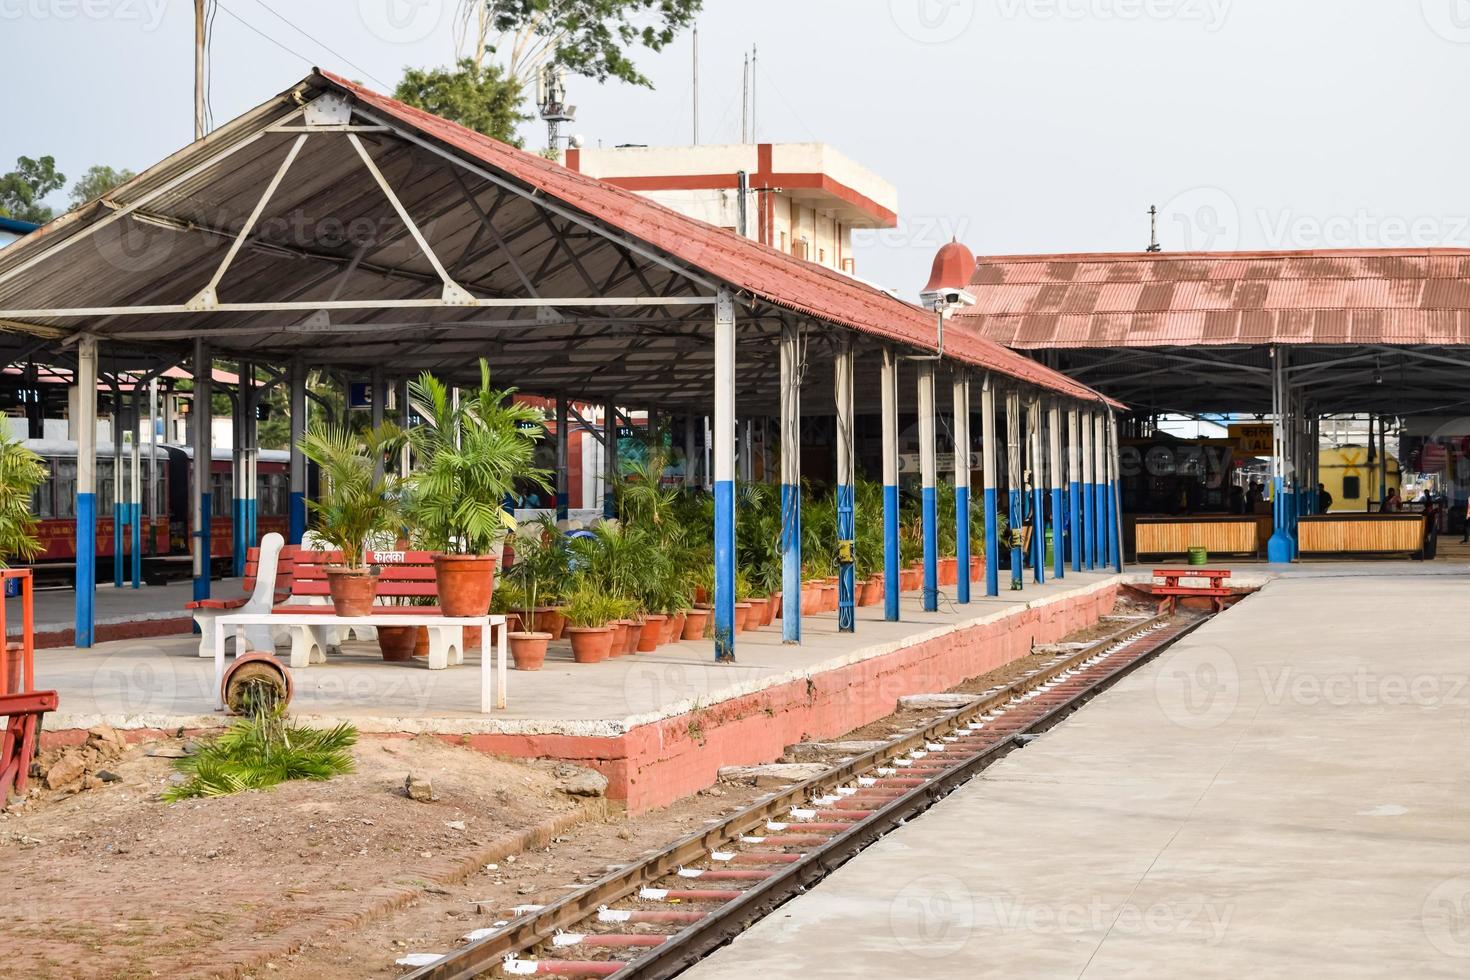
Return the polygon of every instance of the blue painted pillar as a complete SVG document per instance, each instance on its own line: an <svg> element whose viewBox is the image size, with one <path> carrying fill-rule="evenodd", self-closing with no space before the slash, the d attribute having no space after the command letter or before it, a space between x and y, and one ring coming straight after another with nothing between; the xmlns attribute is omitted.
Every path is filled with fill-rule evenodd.
<svg viewBox="0 0 1470 980"><path fill-rule="evenodd" d="M1080 502L1081 522L1077 532L1081 538L1083 561L1088 571L1094 570L1096 566L1096 524L1094 511L1096 506L1092 414L1091 410L1082 410L1080 416L1082 479L1080 490Z"/></svg>
<svg viewBox="0 0 1470 980"><path fill-rule="evenodd" d="M1067 459L1069 543L1073 571L1081 572L1083 565L1081 518L1081 465L1079 427L1079 409L1072 407L1067 412L1068 420Z"/></svg>
<svg viewBox="0 0 1470 980"><path fill-rule="evenodd" d="M968 376L961 371L954 377L952 385L954 452L956 527L956 552L958 571L956 589L957 603L968 604L971 600L971 562L970 539L971 524L970 501L970 405Z"/></svg>
<svg viewBox="0 0 1470 980"><path fill-rule="evenodd" d="M1118 424L1115 416L1110 410L1107 421L1109 440L1109 447L1106 459L1108 475L1108 496L1110 535L1110 550L1112 570L1116 573L1121 573L1123 565L1121 523L1122 515L1121 511L1120 446Z"/></svg>
<svg viewBox="0 0 1470 980"><path fill-rule="evenodd" d="M1024 555L1021 532L1024 525L1024 510L1022 480L1021 405L1019 392L1012 390L1006 393L1007 444L1007 483L1009 490L1009 524L1011 532L1011 590L1016 591L1023 589Z"/></svg>
<svg viewBox="0 0 1470 980"><path fill-rule="evenodd" d="M193 520L194 596L196 600L209 599L211 590L211 533L212 515L211 482L212 442L212 364L205 341L196 337L193 360L194 390L191 409L193 436L192 482L194 494Z"/></svg>
<svg viewBox="0 0 1470 980"><path fill-rule="evenodd" d="M885 620L896 623L900 616L900 570L898 456L898 374L897 357L892 347L884 347L881 380L884 571Z"/></svg>
<svg viewBox="0 0 1470 980"><path fill-rule="evenodd" d="M735 612L735 510L734 487L735 459L735 381L736 359L735 314L733 295L722 287L717 296L715 327L714 417L713 438L715 596L715 655L717 661L732 662L735 658L734 618ZM615 437L615 428L609 434Z"/></svg>
<svg viewBox="0 0 1470 980"><path fill-rule="evenodd" d="M604 425L604 476L603 517L608 520L616 517L616 509L615 486L618 474L618 429L614 403L610 400L605 404ZM730 499L733 507L733 491Z"/></svg>
<svg viewBox="0 0 1470 980"><path fill-rule="evenodd" d="M802 369L800 362L800 328L795 323L783 322L780 343L780 375L779 436L781 499L782 598L781 609L783 643L795 644L801 643L802 616L801 611L802 577L801 523L800 392ZM691 448L689 456L692 460L692 427L688 431Z"/></svg>
<svg viewBox="0 0 1470 980"><path fill-rule="evenodd" d="M918 413L920 452L922 525L923 545L923 580L922 609L932 612L938 610L937 559L937 504L936 489L937 467L937 446L935 388L935 361L922 360L918 362Z"/></svg>
<svg viewBox="0 0 1470 980"><path fill-rule="evenodd" d="M287 543L295 545L300 545L306 526L306 461L301 451L301 442L305 435L307 419L306 378L306 369L300 362L293 362L289 371L289 494Z"/></svg>
<svg viewBox="0 0 1470 980"><path fill-rule="evenodd" d="M76 395L77 416L73 423L74 435L77 445L76 512L75 644L79 647L90 647L94 644L96 573L96 462L97 356L95 339L85 335L78 343L78 368L75 381L78 389Z"/></svg>
<svg viewBox="0 0 1470 980"><path fill-rule="evenodd" d="M1049 454L1047 473L1051 504L1051 523L1053 547L1053 577L1059 579L1065 576L1065 549L1063 512L1061 408L1054 400L1047 410L1047 423Z"/></svg>
<svg viewBox="0 0 1470 980"><path fill-rule="evenodd" d="M1274 423L1272 469L1272 500L1273 532L1267 544L1267 556L1269 563L1289 563L1295 556L1295 545L1290 531L1286 503L1287 434L1286 429L1287 397L1284 382L1284 352L1274 346L1271 351L1272 363L1272 383Z"/></svg>
<svg viewBox="0 0 1470 980"><path fill-rule="evenodd" d="M141 415L141 389L135 386L133 400L133 409L130 414L129 429L124 438L128 447L126 455L130 462L128 489L129 502L128 507L130 538L130 570L131 588L141 588L142 522L142 491L143 485L141 451L138 428Z"/></svg>
<svg viewBox="0 0 1470 980"><path fill-rule="evenodd" d="M1095 552L1096 564L1105 569L1111 562L1112 543L1109 539L1107 523L1109 510L1108 501L1108 478L1105 460L1106 442L1104 431L1105 420L1102 411L1095 411L1092 416L1093 428L1094 473L1096 481L1094 487Z"/></svg>
<svg viewBox="0 0 1470 980"><path fill-rule="evenodd" d="M113 543L112 556L114 588L121 589L124 585L125 561L128 521L130 514L123 488L122 477L125 471L121 409L117 402L117 393L114 387L114 397L112 471L112 515Z"/></svg>
<svg viewBox="0 0 1470 980"><path fill-rule="evenodd" d="M555 508L557 521L567 520L569 513L569 421L568 402L565 395L559 395L556 400L556 501Z"/></svg>
<svg viewBox="0 0 1470 980"><path fill-rule="evenodd" d="M855 632L855 492L854 361L850 334L844 332L838 339L834 382L836 418L836 492L838 568L838 632Z"/></svg>
<svg viewBox="0 0 1470 980"><path fill-rule="evenodd" d="M1000 545L997 516L998 456L996 429L997 420L994 390L988 373L981 386L981 419L983 494L985 541L985 595L994 597L999 595L998 577Z"/></svg>
<svg viewBox="0 0 1470 980"><path fill-rule="evenodd" d="M1034 583L1041 584L1045 583L1045 532L1046 528L1045 509L1043 442L1041 423L1042 412L1039 398L1033 397L1027 406L1027 441L1029 449L1031 482L1032 530L1031 558Z"/></svg>

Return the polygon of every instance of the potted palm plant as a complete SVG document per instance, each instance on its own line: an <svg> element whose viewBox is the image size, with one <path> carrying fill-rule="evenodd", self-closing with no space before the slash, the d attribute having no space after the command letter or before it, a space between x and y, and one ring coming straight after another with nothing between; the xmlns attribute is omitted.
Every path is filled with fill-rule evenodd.
<svg viewBox="0 0 1470 980"><path fill-rule="evenodd" d="M376 594L378 567L365 564L365 549L375 536L394 533L400 524L399 481L380 462L399 440L401 432L389 422L359 435L345 425L327 424L314 427L302 438L301 453L319 468L323 491L319 500L307 500L307 505L316 518L315 531L319 538L341 556L341 564L325 568L335 612L340 616L362 616L370 614Z"/></svg>
<svg viewBox="0 0 1470 980"><path fill-rule="evenodd" d="M410 441L419 455L420 465L413 482L408 511L425 545L435 551L436 585L445 616L476 617L487 614L494 586L495 551L515 522L502 503L522 483L530 483L550 492L546 470L534 466L535 442L545 434L540 410L513 401L514 389L492 389L488 361L480 359L480 387L465 393L457 406L446 384L428 372L410 385L410 395L425 419L410 432Z"/></svg>
<svg viewBox="0 0 1470 980"><path fill-rule="evenodd" d="M617 602L596 585L581 579L570 592L565 611L569 624L566 631L569 636L574 660L583 664L600 662L608 658L614 634L609 622L617 615Z"/></svg>
<svg viewBox="0 0 1470 980"><path fill-rule="evenodd" d="M15 558L29 561L42 551L36 532L38 523L34 515L33 493L46 479L46 468L41 457L7 435L0 435L0 567L7 567L8 559ZM0 679L0 691L16 692L20 689L22 660L18 655L7 658L10 676ZM17 652L21 645L17 643L7 646L12 653Z"/></svg>
<svg viewBox="0 0 1470 980"><path fill-rule="evenodd" d="M563 536L550 519L543 517L530 534L517 534L516 559L507 576L519 589L524 601L521 629L507 635L517 670L539 670L544 662L548 644L553 638L553 632L542 628L541 619L552 611L538 604L538 600L546 596L545 589L566 573L566 552Z"/></svg>

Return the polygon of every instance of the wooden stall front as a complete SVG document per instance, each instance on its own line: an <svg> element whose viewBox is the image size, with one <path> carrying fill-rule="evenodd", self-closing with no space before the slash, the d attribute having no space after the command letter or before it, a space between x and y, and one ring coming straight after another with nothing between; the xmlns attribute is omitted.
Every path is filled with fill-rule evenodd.
<svg viewBox="0 0 1470 980"><path fill-rule="evenodd" d="M1380 513L1366 514L1330 513L1323 515L1301 517L1299 521L1299 551L1304 556L1407 553L1417 555L1423 551L1426 526L1424 515L1415 513Z"/></svg>
<svg viewBox="0 0 1470 980"><path fill-rule="evenodd" d="M1191 547L1204 547L1210 555L1235 555L1259 557L1264 539L1261 532L1261 522L1265 521L1265 537L1270 535L1270 518L1253 515L1197 515L1193 516L1139 516L1131 519L1134 556L1186 556Z"/></svg>

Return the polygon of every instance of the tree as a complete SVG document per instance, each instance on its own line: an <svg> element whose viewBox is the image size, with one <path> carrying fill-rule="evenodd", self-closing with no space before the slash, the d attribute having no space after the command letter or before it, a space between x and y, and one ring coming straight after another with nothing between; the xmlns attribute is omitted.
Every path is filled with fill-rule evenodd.
<svg viewBox="0 0 1470 980"><path fill-rule="evenodd" d="M45 196L64 185L66 176L56 171L54 158L50 155L34 159L23 156L18 158L16 169L0 177L0 216L39 224L49 221L54 215L53 209L42 202Z"/></svg>
<svg viewBox="0 0 1470 980"><path fill-rule="evenodd" d="M519 112L522 90L520 82L506 76L498 65L476 65L471 59L461 59L455 68L407 69L394 94L399 101L453 121L498 140L520 146L522 141L515 134L516 125L530 117Z"/></svg>
<svg viewBox="0 0 1470 980"><path fill-rule="evenodd" d="M481 64L488 52L503 58L509 77L525 85L545 63L555 63L570 72L602 82L612 78L651 89L651 81L639 72L625 52L637 45L657 53L692 24L704 0L484 0L463 5L465 21L460 25L460 37L473 43L472 63Z"/></svg>
<svg viewBox="0 0 1470 980"><path fill-rule="evenodd" d="M73 184L69 194L73 207L81 205L101 197L113 189L133 179L137 175L129 169L115 170L107 165L94 165L86 171L84 175Z"/></svg>

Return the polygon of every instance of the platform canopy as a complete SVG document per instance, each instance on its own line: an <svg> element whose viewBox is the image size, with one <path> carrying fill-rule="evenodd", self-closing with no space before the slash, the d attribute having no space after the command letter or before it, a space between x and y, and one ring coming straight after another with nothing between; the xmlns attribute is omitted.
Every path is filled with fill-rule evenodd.
<svg viewBox="0 0 1470 980"><path fill-rule="evenodd" d="M981 257L969 287L977 303L956 318L956 329L1028 354L1144 412L1271 412L1273 351L1284 358L1289 382L1319 412L1435 415L1463 412L1470 402L1470 249L1380 249L1340 251L1084 254Z"/></svg>
<svg viewBox="0 0 1470 980"><path fill-rule="evenodd" d="M143 367L175 362L202 336L214 357L280 365L294 361L347 370L380 370L401 378L428 368L450 378L472 379L477 357L488 356L499 381L537 394L709 410L714 372L711 325L718 290L731 289L737 302L741 412L775 411L779 393L776 338L784 320L803 322L814 354L852 330L862 350L890 342L909 354L936 350L935 315L840 273L778 252L318 70L293 87L0 253L0 326L12 360L95 336L114 365ZM1073 398L1096 402L1097 394L1047 367L974 335L954 335L943 346L947 359ZM830 371L817 371L809 404L829 412ZM878 358L859 358L859 372L876 378Z"/></svg>

